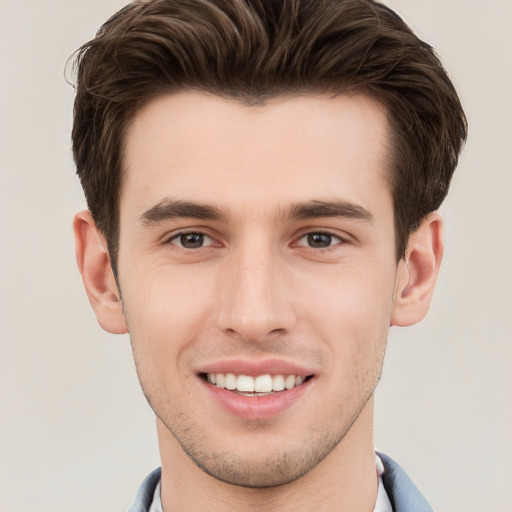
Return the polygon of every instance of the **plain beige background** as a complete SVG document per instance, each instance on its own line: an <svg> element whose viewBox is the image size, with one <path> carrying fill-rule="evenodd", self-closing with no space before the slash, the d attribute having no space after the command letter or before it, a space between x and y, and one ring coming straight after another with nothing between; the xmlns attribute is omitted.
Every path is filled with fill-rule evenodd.
<svg viewBox="0 0 512 512"><path fill-rule="evenodd" d="M82 43L91 38L99 25L125 1L115 0L0 0L0 493L0 512L120 512L126 509L143 477L159 463L152 415L138 387L127 336L117 337L101 332L89 307L74 261L71 221L73 213L85 205L69 151L73 89L64 81L63 70L67 57ZM439 512L510 512L512 508L512 4L511 0L396 0L387 2L399 11L419 35L437 48L458 87L469 118L470 137L443 212L446 220L446 257L430 314L424 324L391 333L387 360L377 397L376 446L399 460Z"/></svg>

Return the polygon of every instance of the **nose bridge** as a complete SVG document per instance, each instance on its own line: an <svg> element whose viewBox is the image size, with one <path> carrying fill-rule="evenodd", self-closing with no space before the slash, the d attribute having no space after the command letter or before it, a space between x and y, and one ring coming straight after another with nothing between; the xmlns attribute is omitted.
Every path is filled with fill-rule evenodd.
<svg viewBox="0 0 512 512"><path fill-rule="evenodd" d="M245 237L232 252L224 270L221 286L223 291L219 317L220 327L225 331L236 333L245 340L252 341L262 341L268 334L288 331L293 321L293 310L285 283L285 277L280 270L279 254L276 248L267 240L257 237Z"/></svg>

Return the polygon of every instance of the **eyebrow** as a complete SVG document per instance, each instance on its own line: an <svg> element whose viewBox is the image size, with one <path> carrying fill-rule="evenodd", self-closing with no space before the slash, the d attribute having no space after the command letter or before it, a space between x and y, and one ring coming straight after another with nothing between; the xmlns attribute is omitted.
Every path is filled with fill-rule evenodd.
<svg viewBox="0 0 512 512"><path fill-rule="evenodd" d="M145 212L140 217L141 224L150 225L177 218L191 218L209 220L226 220L226 214L214 206L192 202L167 199L163 200Z"/></svg>
<svg viewBox="0 0 512 512"><path fill-rule="evenodd" d="M141 224L148 225L157 224L161 222L178 218L192 218L196 219L226 221L227 214L215 206L187 201L165 199L140 215ZM342 217L369 222L373 222L373 216L368 210L357 204L342 200L328 201L313 200L305 203L297 203L286 209L282 215L283 219L295 219L300 220L333 217Z"/></svg>
<svg viewBox="0 0 512 512"><path fill-rule="evenodd" d="M373 222L373 215L367 210L361 206L351 202L338 200L332 201L323 201L316 200L308 202L296 204L287 209L284 214L284 218L297 219L308 219L328 217L343 217L356 220L360 220L368 222Z"/></svg>

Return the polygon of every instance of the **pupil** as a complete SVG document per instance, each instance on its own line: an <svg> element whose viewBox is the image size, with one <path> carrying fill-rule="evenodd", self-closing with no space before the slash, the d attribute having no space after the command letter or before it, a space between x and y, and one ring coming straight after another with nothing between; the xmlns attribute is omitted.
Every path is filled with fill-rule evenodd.
<svg viewBox="0 0 512 512"><path fill-rule="evenodd" d="M308 244L312 247L316 248L320 248L329 247L331 244L332 239L331 235L322 233L314 233L308 235Z"/></svg>
<svg viewBox="0 0 512 512"><path fill-rule="evenodd" d="M197 233L190 233L181 235L181 242L183 247L188 248L198 248L202 246L204 241L204 235Z"/></svg>

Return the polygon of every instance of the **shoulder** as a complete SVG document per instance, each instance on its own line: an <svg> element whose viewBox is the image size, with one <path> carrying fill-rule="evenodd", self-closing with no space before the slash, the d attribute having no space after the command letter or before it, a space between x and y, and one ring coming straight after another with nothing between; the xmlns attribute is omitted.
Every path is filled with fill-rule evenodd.
<svg viewBox="0 0 512 512"><path fill-rule="evenodd" d="M149 512L153 499L155 491L161 476L161 468L157 468L150 473L145 479L141 485L130 507L128 512Z"/></svg>
<svg viewBox="0 0 512 512"><path fill-rule="evenodd" d="M392 505L395 512L408 512L412 510L415 512L434 512L432 508L418 489L400 465L390 457L384 454L379 452L378 455L382 462L384 467L384 471L382 477L385 488ZM149 512L153 499L154 493L161 476L161 469L157 468L146 477L139 489L129 509L129 512Z"/></svg>
<svg viewBox="0 0 512 512"><path fill-rule="evenodd" d="M398 512L407 512L413 510L416 512L433 512L432 508L418 489L400 465L388 456L379 452L378 455L382 462L384 467L384 472L382 476L384 486L395 511Z"/></svg>

